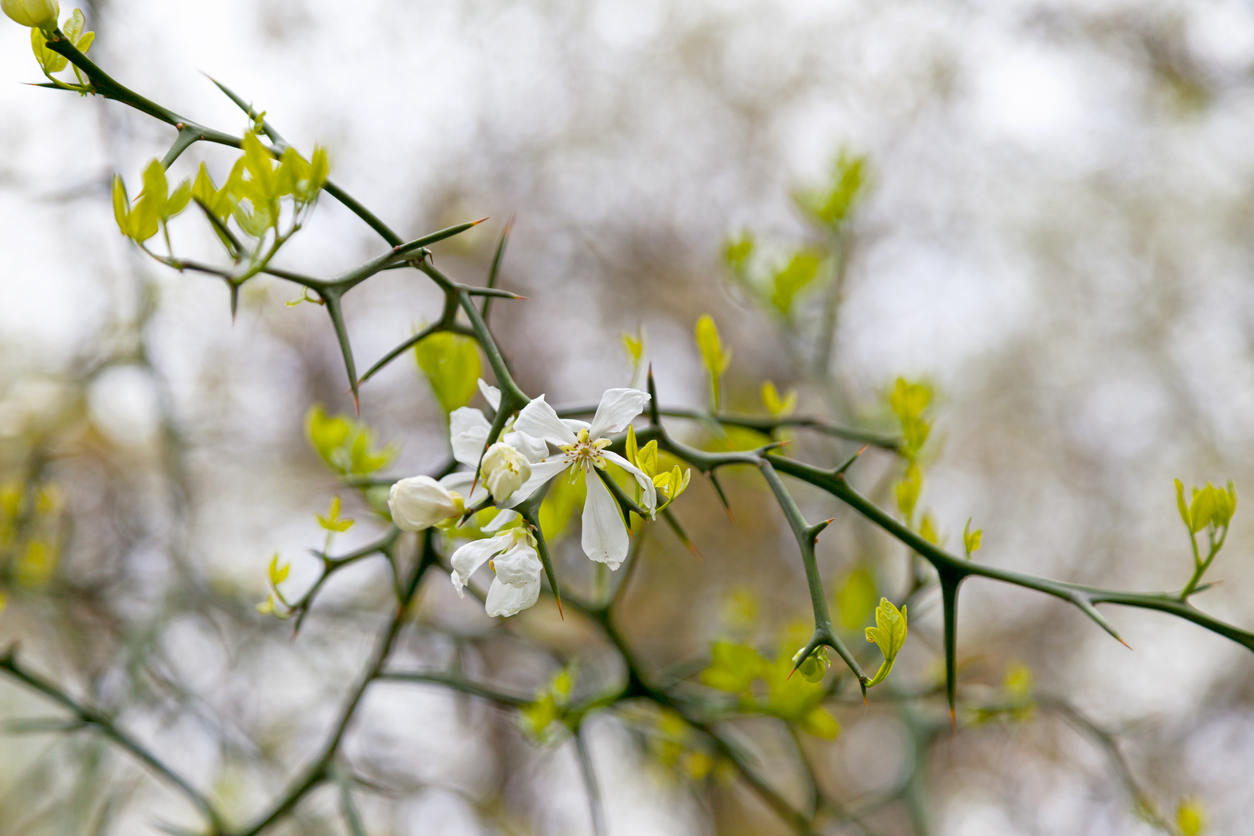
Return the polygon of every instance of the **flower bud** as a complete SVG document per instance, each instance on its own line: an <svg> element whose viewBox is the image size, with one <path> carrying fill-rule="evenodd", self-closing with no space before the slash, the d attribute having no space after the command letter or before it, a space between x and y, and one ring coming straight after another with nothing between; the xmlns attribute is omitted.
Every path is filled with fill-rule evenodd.
<svg viewBox="0 0 1254 836"><path fill-rule="evenodd" d="M490 447L484 455L482 462L482 472L485 483L495 502L499 503L508 499L531 475L530 463L521 453L509 445L499 441Z"/></svg>
<svg viewBox="0 0 1254 836"><path fill-rule="evenodd" d="M404 531L419 531L429 528L464 512L464 501L460 495L447 489L434 479L425 475L402 479L395 483L390 490L388 504L394 523Z"/></svg>
<svg viewBox="0 0 1254 836"><path fill-rule="evenodd" d="M58 0L0 0L0 7L6 15L19 24L23 26L48 30L56 28L59 12L59 5Z"/></svg>

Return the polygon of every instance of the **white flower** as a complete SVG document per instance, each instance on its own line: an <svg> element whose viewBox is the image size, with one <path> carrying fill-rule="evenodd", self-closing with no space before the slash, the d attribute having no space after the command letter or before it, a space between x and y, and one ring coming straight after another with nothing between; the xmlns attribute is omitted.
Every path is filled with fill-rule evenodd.
<svg viewBox="0 0 1254 836"><path fill-rule="evenodd" d="M501 503L508 499L531 475L530 463L524 455L506 443L498 442L491 446L483 456L482 471L484 481L495 502Z"/></svg>
<svg viewBox="0 0 1254 836"><path fill-rule="evenodd" d="M529 476L531 463L543 460L548 453L545 442L516 431L504 432L495 446L505 445L518 453L517 458L500 450L490 463L484 451L492 424L480 409L463 406L450 414L450 440L455 460L469 468L471 473L462 475L467 486L474 483L474 472L483 456L483 475L496 502L504 502ZM500 391L480 380L479 385L484 397L494 409L499 407ZM511 467L522 476L517 485L511 485L515 478L507 472L495 473L496 469L503 466ZM476 505L484 496L478 493L470 498L470 505ZM495 474L497 487L493 489L491 482Z"/></svg>
<svg viewBox="0 0 1254 836"><path fill-rule="evenodd" d="M473 573L488 561L495 574L485 602L486 613L490 616L512 616L536 603L540 592L542 567L531 535L523 529L516 528L502 532L491 538L471 541L456 550L451 559L453 571L451 580L460 597L464 597L463 590ZM515 517L514 512L503 511L493 524L505 517L507 522Z"/></svg>
<svg viewBox="0 0 1254 836"><path fill-rule="evenodd" d="M392 485L389 495L388 503L393 522L404 531L421 531L465 512L465 504L462 496L429 476L422 475L401 479Z"/></svg>
<svg viewBox="0 0 1254 836"><path fill-rule="evenodd" d="M529 437L550 442L560 450L557 454L531 463L531 476L513 495L508 505L516 505L564 470L586 473L587 493L582 519L582 546L588 557L616 569L626 557L629 546L627 530L616 501L596 473L612 463L631 473L643 489L642 506L651 512L656 508L656 493L651 479L625 458L605 449L611 444L606 435L622 431L642 411L651 396L635 389L610 389L604 393L591 424L582 421L561 419L541 395L523 408L514 424L515 431Z"/></svg>
<svg viewBox="0 0 1254 836"><path fill-rule="evenodd" d="M58 0L0 0L0 7L7 16L22 26L49 29L56 27L59 14L59 5Z"/></svg>

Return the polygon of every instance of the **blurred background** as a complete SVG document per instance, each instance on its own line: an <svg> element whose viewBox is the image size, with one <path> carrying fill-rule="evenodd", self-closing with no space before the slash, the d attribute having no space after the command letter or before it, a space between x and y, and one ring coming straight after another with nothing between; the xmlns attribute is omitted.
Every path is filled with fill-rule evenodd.
<svg viewBox="0 0 1254 836"><path fill-rule="evenodd" d="M979 561L1076 582L1142 591L1182 588L1193 568L1171 482L1254 485L1254 290L1250 285L1254 166L1254 10L1240 2L770 2L665 0L399 2L113 0L84 4L97 64L147 96L205 124L240 134L248 123L202 72L235 89L304 152L326 145L333 178L407 238L466 219L492 219L435 250L441 270L481 283L506 218L516 216L501 283L531 300L498 304L492 324L524 390L559 404L589 403L633 377L618 334L643 328L663 403L702 407L709 396L692 326L711 312L734 355L725 383L731 408L759 413L762 380L799 391L801 411L891 431L885 393L899 374L936 389L923 498L949 548L960 551L966 518L985 531ZM294 640L291 625L257 613L272 553L292 563L291 588L312 582L324 534L315 521L338 487L304 437L308 409L352 414L342 362L326 316L291 285L263 277L248 283L234 324L221 282L156 266L119 235L109 205L114 172L136 184L143 165L169 148L171 130L119 105L42 89L26 29L0 25L0 508L5 516L0 644L72 694L106 711L243 821L265 807L317 750L389 607L390 581L383 563L366 561L336 575ZM1254 658L1236 644L1161 614L1107 609L1132 652L1055 599L975 580L963 588L959 641L962 699L994 703L1029 680L1039 707L950 731L940 700L833 703L840 737L802 742L824 788L883 834L1137 834L1154 832L1136 798L1172 819L1181 798L1201 802L1212 834L1246 833L1254 801ZM345 757L378 788L359 794L369 834L591 833L574 747L529 744L512 714L429 687L382 683L372 689L346 741ZM699 478L675 509L705 558L699 563L662 527L647 541L618 615L626 637L658 669L703 658L714 638L731 633L772 648L809 606L790 533L753 472L728 478L734 525ZM197 825L196 811L97 736L83 732L0 737L0 833L144 833ZM594 678L607 656L594 631L543 603L501 628L431 573L396 663L440 671L457 659L471 677L530 694L571 658ZM789 832L743 785L673 768L621 716L588 721L611 834ZM387 472L400 477L437 468L448 456L445 417L409 353L362 387L361 418L400 450ZM415 272L391 271L349 297L345 312L361 369L440 314L441 295ZM905 551L821 495L797 491L809 519L837 518L819 553L833 594L861 567L895 601L908 589ZM790 317L771 312L725 265L726 238L752 231L764 271L803 246L831 251ZM280 255L280 265L328 277L383 251L376 235L327 197L309 227ZM1254 615L1254 527L1242 506L1199 607L1247 630ZM839 153L865 156L865 183L836 244L799 210L792 193L826 185ZM890 683L905 694L929 690L939 680L940 607L935 592L911 603L911 637ZM804 794L776 727L750 722L742 730L788 798ZM315 792L281 833L343 833L333 788ZM57 708L7 678L0 681L0 719L56 718ZM900 463L872 450L854 482L888 508ZM343 492L356 526L336 541L345 552L384 530L355 495ZM212 258L211 240L190 216L172 224L176 251ZM206 160L221 182L235 152L196 146L172 170L181 179ZM559 544L558 568L575 590L592 582L575 536ZM790 452L823 465L839 461L852 447L803 436ZM682 436L702 444L702 427L675 424Z"/></svg>

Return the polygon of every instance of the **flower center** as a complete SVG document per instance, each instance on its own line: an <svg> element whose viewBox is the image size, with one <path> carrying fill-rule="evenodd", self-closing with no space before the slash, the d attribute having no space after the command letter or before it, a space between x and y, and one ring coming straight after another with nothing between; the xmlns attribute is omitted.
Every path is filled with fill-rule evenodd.
<svg viewBox="0 0 1254 836"><path fill-rule="evenodd" d="M568 466L590 472L592 468L605 469L606 463L602 451L612 443L607 439L590 440L588 428L584 428L579 430L575 444L565 445L560 448L565 455Z"/></svg>

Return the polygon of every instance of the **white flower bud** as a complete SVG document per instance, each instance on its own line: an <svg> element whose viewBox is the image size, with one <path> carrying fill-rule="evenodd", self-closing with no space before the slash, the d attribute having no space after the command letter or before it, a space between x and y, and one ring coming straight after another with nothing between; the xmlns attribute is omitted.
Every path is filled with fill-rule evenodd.
<svg viewBox="0 0 1254 836"><path fill-rule="evenodd" d="M58 0L0 0L0 7L7 16L22 26L42 28L48 30L56 27L59 14L59 5Z"/></svg>
<svg viewBox="0 0 1254 836"><path fill-rule="evenodd" d="M425 475L402 479L395 483L390 490L388 504L394 523L404 531L419 531L429 528L464 512L464 501L460 495L447 489L434 479Z"/></svg>
<svg viewBox="0 0 1254 836"><path fill-rule="evenodd" d="M492 445L483 456L482 471L484 481L495 502L500 503L508 499L531 476L531 466L526 457L506 443L499 442Z"/></svg>

